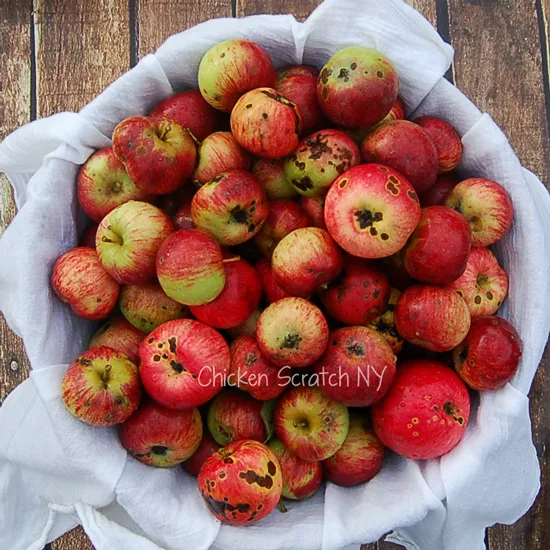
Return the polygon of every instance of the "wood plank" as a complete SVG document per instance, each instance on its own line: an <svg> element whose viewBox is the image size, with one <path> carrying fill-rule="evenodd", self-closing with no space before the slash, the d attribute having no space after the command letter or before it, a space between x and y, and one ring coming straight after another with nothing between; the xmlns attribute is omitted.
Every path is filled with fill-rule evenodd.
<svg viewBox="0 0 550 550"><path fill-rule="evenodd" d="M240 17L258 14L285 14L289 13L294 15L298 21L304 21L309 15L318 5L322 3L322 0L237 0L236 7L236 15Z"/></svg>
<svg viewBox="0 0 550 550"><path fill-rule="evenodd" d="M434 27L438 26L437 25L437 4L436 0L406 0L406 2L422 14L427 20L431 22Z"/></svg>
<svg viewBox="0 0 550 550"><path fill-rule="evenodd" d="M51 543L51 550L94 550L94 547L80 526L63 535L65 536L59 538Z"/></svg>

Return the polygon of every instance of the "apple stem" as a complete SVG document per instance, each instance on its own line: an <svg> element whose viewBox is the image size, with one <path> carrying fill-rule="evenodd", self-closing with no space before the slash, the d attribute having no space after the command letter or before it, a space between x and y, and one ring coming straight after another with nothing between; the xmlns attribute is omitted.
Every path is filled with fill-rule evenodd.
<svg viewBox="0 0 550 550"><path fill-rule="evenodd" d="M171 130L171 126L169 125L165 125L162 129L160 136L159 134L159 139L163 141L167 133Z"/></svg>
<svg viewBox="0 0 550 550"><path fill-rule="evenodd" d="M227 258L222 260L222 263L230 263L238 261L241 259L239 255L237 255L230 258Z"/></svg>
<svg viewBox="0 0 550 550"><path fill-rule="evenodd" d="M110 364L107 364L101 377L101 378L104 383L108 382L109 378L110 378L110 374L112 367Z"/></svg>
<svg viewBox="0 0 550 550"><path fill-rule="evenodd" d="M284 503L284 501L282 497L279 501L278 506L281 512L281 513L285 513L288 511Z"/></svg>

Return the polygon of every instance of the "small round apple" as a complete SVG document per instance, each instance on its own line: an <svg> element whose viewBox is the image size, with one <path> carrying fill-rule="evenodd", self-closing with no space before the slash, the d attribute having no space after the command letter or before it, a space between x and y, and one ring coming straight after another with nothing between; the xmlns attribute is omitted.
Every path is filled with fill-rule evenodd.
<svg viewBox="0 0 550 550"><path fill-rule="evenodd" d="M78 419L93 426L112 426L126 421L137 409L142 395L142 390L137 366L124 354L105 346L101 346L89 350L80 355L69 365L62 382L61 395L68 410Z"/></svg>
<svg viewBox="0 0 550 550"><path fill-rule="evenodd" d="M142 284L155 276L155 263L157 252L163 242L173 231L173 225L170 219L162 210L146 202L130 201L119 206L109 213L100 223L96 237L96 249L102 264L106 271L120 284Z"/></svg>
<svg viewBox="0 0 550 550"><path fill-rule="evenodd" d="M190 458L198 449L202 436L203 430L201 417L197 407L181 411L169 410L149 399L127 420L119 428L119 435L122 446L135 458L142 463L158 467L166 468L174 466Z"/></svg>
<svg viewBox="0 0 550 550"><path fill-rule="evenodd" d="M258 273L266 300L270 304L284 298L292 296L282 289L276 280L272 269L271 262L265 258L261 258L256 264L255 268Z"/></svg>
<svg viewBox="0 0 550 550"><path fill-rule="evenodd" d="M240 325L231 329L226 329L231 338L237 338L243 336L247 336L256 337L256 329L258 320L261 315L262 311L261 309L256 309L246 321Z"/></svg>
<svg viewBox="0 0 550 550"><path fill-rule="evenodd" d="M499 264L495 256L488 248L476 247L471 250L465 270L462 276L448 286L455 291L465 300L472 318L493 315L501 305L507 295L509 283L507 274Z"/></svg>
<svg viewBox="0 0 550 550"><path fill-rule="evenodd" d="M347 407L330 399L317 388L300 386L291 388L278 400L274 413L274 430L276 435L293 454L304 461L321 461L333 455L343 444L347 436L349 428L349 415Z"/></svg>
<svg viewBox="0 0 550 550"><path fill-rule="evenodd" d="M510 229L513 221L513 207L507 191L497 182L481 178L473 178L461 182L452 190L445 201L445 205L463 214L470 224L472 231L472 245L478 247L489 246L504 237Z"/></svg>
<svg viewBox="0 0 550 550"><path fill-rule="evenodd" d="M77 316L92 320L98 320L105 319L117 303L120 288L118 284L104 268L95 250L87 247L78 247L68 251L58 258L54 264L50 281L55 293L63 303L68 304Z"/></svg>
<svg viewBox="0 0 550 550"><path fill-rule="evenodd" d="M429 360L412 360L400 365L393 384L384 398L372 407L372 418L375 432L385 446L397 453L410 459L432 459L446 454L457 445L465 434L470 414L470 400L468 390L458 375L443 363Z"/></svg>
<svg viewBox="0 0 550 550"><path fill-rule="evenodd" d="M209 432L203 430L203 435L199 445L195 453L182 464L183 468L194 477L198 477L200 470L206 459L219 450L221 446L213 439Z"/></svg>
<svg viewBox="0 0 550 550"><path fill-rule="evenodd" d="M470 329L471 317L466 303L456 292L449 288L425 285L416 285L405 290L399 298L396 305L395 320L398 333L407 341L417 346L436 352L450 351L462 342Z"/></svg>
<svg viewBox="0 0 550 550"><path fill-rule="evenodd" d="M335 241L350 254L365 258L380 258L390 256L401 249L418 224L420 217L420 208L417 195L410 183L400 174L391 168L377 164L366 164L350 169L337 179L328 192L325 204L325 220L328 231Z"/></svg>
<svg viewBox="0 0 550 550"><path fill-rule="evenodd" d="M83 210L92 220L99 222L111 211L118 206L130 200L150 201L153 196L136 187L126 171L124 165L115 157L113 149L109 147L98 151L91 155L80 170L77 181L77 191L78 201Z"/></svg>
<svg viewBox="0 0 550 550"><path fill-rule="evenodd" d="M433 186L425 192L419 194L420 203L422 207L427 207L439 205L444 205L445 201L450 193L461 180L457 174L453 172L449 172L449 173L438 176Z"/></svg>
<svg viewBox="0 0 550 550"><path fill-rule="evenodd" d="M210 235L198 230L190 229L176 231L163 242L157 254L156 269L159 282L165 293L171 298L181 304L190 305L200 305L214 300L223 290L226 280L222 252L217 242Z"/></svg>
<svg viewBox="0 0 550 550"><path fill-rule="evenodd" d="M469 332L465 339L453 352L453 358L455 367L462 380L473 389L479 391L489 391L499 389L508 383L518 370L523 348L522 340L513 325L503 318L489 316L474 318Z"/></svg>
<svg viewBox="0 0 550 550"><path fill-rule="evenodd" d="M391 288L390 295L387 306L387 309L378 317L372 320L367 326L376 331L383 336L390 346L394 354L398 354L402 350L404 342L402 338L397 331L395 323L395 307L401 292L395 288Z"/></svg>
<svg viewBox="0 0 550 550"><path fill-rule="evenodd" d="M323 476L323 472L321 462L317 462L305 461L292 454L289 450L280 440L275 438L269 442L268 446L276 456L279 462L281 468L283 481L282 492L282 497L294 500L301 500L310 497L317 491L321 484Z"/></svg>
<svg viewBox="0 0 550 550"><path fill-rule="evenodd" d="M230 368L230 358L229 349L223 337L214 329L200 322L189 319L179 319L162 324L149 334L140 347L140 376L145 389L150 396L162 406L172 409L181 410L199 406L214 397L223 387Z"/></svg>
<svg viewBox="0 0 550 550"><path fill-rule="evenodd" d="M198 486L200 493L213 515L223 523L239 526L249 525L263 519L275 509L281 497L283 483L280 466L274 453L263 444L252 440L240 440L220 449L205 461L198 475Z"/></svg>
<svg viewBox="0 0 550 550"><path fill-rule="evenodd" d="M133 363L138 364L139 360L139 347L146 334L132 325L123 317L114 317L100 327L92 337L89 343L90 349L102 346L108 347L125 354Z"/></svg>
<svg viewBox="0 0 550 550"><path fill-rule="evenodd" d="M312 226L327 230L324 215L325 201L326 197L324 196L311 197L303 196L300 197L300 204L309 216L312 222Z"/></svg>
<svg viewBox="0 0 550 550"><path fill-rule="evenodd" d="M256 177L264 189L267 196L268 200L291 199L297 196L297 193L288 180L284 171L284 159L275 159L259 158L254 163L252 167L252 172Z"/></svg>
<svg viewBox="0 0 550 550"><path fill-rule="evenodd" d="M348 435L341 448L333 455L322 462L324 472L328 480L341 486L350 487L368 481L378 474L382 467L384 455L384 446L373 430L366 416L357 412L351 412L350 417L350 425Z"/></svg>

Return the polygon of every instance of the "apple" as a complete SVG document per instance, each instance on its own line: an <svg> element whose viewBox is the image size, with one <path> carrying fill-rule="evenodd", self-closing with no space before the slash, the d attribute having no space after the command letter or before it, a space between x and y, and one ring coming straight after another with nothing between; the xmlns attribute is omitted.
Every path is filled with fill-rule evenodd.
<svg viewBox="0 0 550 550"><path fill-rule="evenodd" d="M123 163L130 178L139 189L151 194L160 195L173 192L185 183L194 171L197 157L196 143L189 131L171 119L165 118L154 118L142 116L136 116L125 119L118 124L113 133L113 150L116 157Z"/></svg>
<svg viewBox="0 0 550 550"><path fill-rule="evenodd" d="M281 288L275 278L270 261L266 258L262 258L257 262L255 267L260 279L264 294L268 303L272 303L283 298L292 296Z"/></svg>
<svg viewBox="0 0 550 550"><path fill-rule="evenodd" d="M137 460L148 465L165 468L174 466L190 458L198 449L202 436L203 430L201 417L197 408L191 408L181 411L168 410L153 401L148 400L127 420L119 428L119 435L122 446Z"/></svg>
<svg viewBox="0 0 550 550"><path fill-rule="evenodd" d="M198 477L200 470L206 459L220 449L221 447L207 431L203 431L203 435L198 447L194 454L183 463L182 465L185 470L194 477Z"/></svg>
<svg viewBox="0 0 550 550"><path fill-rule="evenodd" d="M395 308L401 292L395 288L391 288L387 308L380 316L372 320L367 326L376 331L382 336L383 336L390 346L394 354L398 354L402 350L404 342L402 338L397 331L395 323Z"/></svg>
<svg viewBox="0 0 550 550"><path fill-rule="evenodd" d="M318 307L304 299L295 297L281 299L269 305L261 314L257 324L256 335L259 346L263 354L273 363L280 366L301 367L311 365L321 357L328 343L329 330L326 320Z"/></svg>
<svg viewBox="0 0 550 550"><path fill-rule="evenodd" d="M284 159L275 159L259 158L253 163L252 172L256 177L264 189L268 199L272 201L280 199L291 199L297 196L297 192L291 185L286 176L284 169Z"/></svg>
<svg viewBox="0 0 550 550"><path fill-rule="evenodd" d="M125 354L105 346L100 346L84 352L70 364L63 378L61 390L62 399L70 413L83 422L93 426L110 426L121 423L128 419L137 409L141 399L142 391L137 367Z"/></svg>
<svg viewBox="0 0 550 550"><path fill-rule="evenodd" d="M410 276L405 267L404 262L404 249L403 249L390 256L382 259L381 266L388 278L390 284L398 289L398 290L403 291L407 288L418 283Z"/></svg>
<svg viewBox="0 0 550 550"><path fill-rule="evenodd" d="M344 250L353 255L366 258L380 258L390 256L402 248L418 224L420 217L420 208L417 195L410 183L400 174L391 168L378 164L370 164L353 167L337 179L328 192L325 204L325 220L328 231L333 238Z"/></svg>
<svg viewBox="0 0 550 550"><path fill-rule="evenodd" d="M158 404L171 409L182 410L198 406L205 403L217 394L223 387L230 368L230 358L229 349L223 337L214 329L200 322L189 319L179 319L164 323L150 333L140 346L140 374L145 390Z"/></svg>
<svg viewBox="0 0 550 550"><path fill-rule="evenodd" d="M508 383L518 370L523 348L522 341L517 331L512 324L503 318L488 316L474 318L469 332L465 339L453 352L453 358L455 367L462 380L473 389L479 391L489 391L499 389Z"/></svg>
<svg viewBox="0 0 550 550"><path fill-rule="evenodd" d="M349 414L346 406L332 400L315 387L298 386L290 388L278 401L274 413L274 431L276 435L292 454L304 461L321 461L333 455L343 444L347 436L349 428Z"/></svg>
<svg viewBox="0 0 550 550"><path fill-rule="evenodd" d="M231 329L226 329L231 338L237 338L241 336L251 336L255 337L256 333L256 329L258 320L261 315L262 311L261 309L256 309L245 322L238 326Z"/></svg>
<svg viewBox="0 0 550 550"><path fill-rule="evenodd" d="M404 250L404 266L411 277L423 282L436 285L447 285L458 279L465 271L471 247L471 230L466 218L457 212L445 206L434 206L422 209L420 222L407 243Z"/></svg>
<svg viewBox="0 0 550 550"><path fill-rule="evenodd" d="M155 261L157 253L162 243L173 232L173 225L169 217L160 209L146 202L130 201L112 210L100 223L96 237L96 249L102 264L106 271L120 284L142 284L151 279L155 276Z"/></svg>
<svg viewBox="0 0 550 550"><path fill-rule="evenodd" d="M420 203L422 207L426 207L440 205L444 205L446 199L451 192L461 180L457 174L452 172L451 172L438 176L434 184L425 192L419 194Z"/></svg>
<svg viewBox="0 0 550 550"><path fill-rule="evenodd" d="M513 207L507 191L497 182L481 178L472 178L461 182L452 190L445 201L445 205L456 210L465 216L470 224L472 231L472 245L477 247L488 246L496 242L506 235L511 227L513 219Z"/></svg>
<svg viewBox="0 0 550 550"><path fill-rule="evenodd" d="M102 346L105 346L124 354L135 364L139 364L139 347L141 342L147 335L135 327L123 317L114 317L108 321L97 330L90 340L89 345L90 349Z"/></svg>
<svg viewBox="0 0 550 550"><path fill-rule="evenodd" d="M310 218L313 226L322 229L327 230L324 215L325 195L316 197L300 196L300 204Z"/></svg>
<svg viewBox="0 0 550 550"><path fill-rule="evenodd" d="M400 364L393 384L384 398L372 407L372 418L375 432L385 446L397 453L410 459L432 459L446 454L458 444L466 432L470 411L470 400L467 388L460 378L452 369L437 361L419 359Z"/></svg>
<svg viewBox="0 0 550 550"><path fill-rule="evenodd" d="M173 192L168 194L157 196L156 199L155 204L169 216L173 218L180 207L188 203L190 204L196 190L196 187L192 185L184 185Z"/></svg>
<svg viewBox="0 0 550 550"><path fill-rule="evenodd" d="M77 247L66 252L58 258L54 264L50 280L52 289L62 302L68 304L77 316L93 320L105 319L117 303L120 288L118 284L104 268L95 250L88 247Z"/></svg>
<svg viewBox="0 0 550 550"><path fill-rule="evenodd" d="M97 230L99 226L96 222L92 222L85 229L80 236L78 243L78 247L87 247L95 249L96 237Z"/></svg>
<svg viewBox="0 0 550 550"><path fill-rule="evenodd" d="M465 338L470 328L471 320L469 311L465 301L454 290L444 287L421 285L416 285L405 290L398 299L395 314L395 320L397 331L404 339L413 344L435 352L442 352L449 351L459 345Z"/></svg>
<svg viewBox="0 0 550 550"><path fill-rule="evenodd" d="M174 215L172 219L175 227L178 230L194 229L195 225L192 218L191 209L191 200L185 203L180 206Z"/></svg>

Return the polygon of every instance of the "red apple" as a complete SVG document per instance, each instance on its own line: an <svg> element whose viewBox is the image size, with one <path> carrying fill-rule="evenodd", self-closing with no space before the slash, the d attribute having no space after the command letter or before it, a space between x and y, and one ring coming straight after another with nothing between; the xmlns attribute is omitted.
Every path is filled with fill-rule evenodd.
<svg viewBox="0 0 550 550"><path fill-rule="evenodd" d="M257 262L255 267L260 279L264 294L268 303L272 303L283 298L292 296L281 288L275 278L270 261L264 258L262 258Z"/></svg>
<svg viewBox="0 0 550 550"><path fill-rule="evenodd" d="M385 339L390 346L394 354L398 354L402 350L404 342L402 338L397 331L395 323L395 307L401 292L395 288L391 288L389 300L388 299L387 309L378 317L372 320L367 326L376 331Z"/></svg>
<svg viewBox="0 0 550 550"><path fill-rule="evenodd" d="M393 384L384 398L372 407L372 416L375 432L384 445L400 455L413 459L430 459L444 455L457 445L465 434L470 412L470 400L467 388L457 374L443 363L429 360L413 360L400 365Z"/></svg>
<svg viewBox="0 0 550 550"><path fill-rule="evenodd" d="M198 477L200 470L206 459L219 450L221 446L213 439L209 432L203 432L203 436L197 449L193 455L185 461L182 465L185 470L194 477Z"/></svg>
<svg viewBox="0 0 550 550"><path fill-rule="evenodd" d="M50 281L53 290L62 302L68 304L77 316L93 320L98 320L106 318L116 304L119 294L119 285L103 267L95 249L86 247L77 247L66 252L56 260L52 272Z"/></svg>
<svg viewBox="0 0 550 550"><path fill-rule="evenodd" d="M322 229L327 230L324 215L325 200L326 196L321 196L313 197L301 196L300 200L300 204L310 218L313 226Z"/></svg>
<svg viewBox="0 0 550 550"><path fill-rule="evenodd" d="M270 201L282 199L290 199L296 197L297 193L288 180L284 171L284 159L275 159L259 158L254 163L252 167L252 171L264 189L267 197Z"/></svg>
<svg viewBox="0 0 550 550"><path fill-rule="evenodd" d="M87 226L80 236L78 243L78 247L89 247L95 249L96 237L98 227L99 227L97 223L92 222L91 224Z"/></svg>
<svg viewBox="0 0 550 550"><path fill-rule="evenodd" d="M61 395L68 410L78 419L93 426L110 426L121 423L128 419L138 407L142 395L142 391L137 367L125 354L105 346L100 346L84 352L69 365L62 382Z"/></svg>
<svg viewBox="0 0 550 550"><path fill-rule="evenodd" d="M175 227L178 230L194 229L195 225L192 218L191 209L191 200L189 202L182 204L178 210L177 210L172 219Z"/></svg>
<svg viewBox="0 0 550 550"><path fill-rule="evenodd" d="M90 349L102 346L108 347L124 354L135 364L139 364L139 347L141 342L147 335L135 327L123 317L114 317L101 326L92 337L89 343Z"/></svg>
<svg viewBox="0 0 550 550"><path fill-rule="evenodd" d="M401 250L390 256L383 259L381 263L382 268L386 274L391 285L402 291L411 286L417 283L409 274L405 268L404 261L404 249Z"/></svg>
<svg viewBox="0 0 550 550"><path fill-rule="evenodd" d="M172 467L190 458L197 450L202 437L203 430L201 417L197 407L181 411L170 410L162 407L153 401L148 400L127 420L119 428L119 436L123 447L135 458L142 463L158 467Z"/></svg>
<svg viewBox="0 0 550 550"><path fill-rule="evenodd" d="M425 207L440 205L444 205L445 201L450 193L454 188L461 181L458 175L453 172L452 172L438 176L433 186L425 192L419 194L420 204Z"/></svg>
<svg viewBox="0 0 550 550"><path fill-rule="evenodd" d="M228 334L233 338L237 338L241 336L250 336L255 337L256 333L256 329L259 318L261 316L262 310L256 309L246 321L240 325L236 327L231 329L227 329Z"/></svg>
<svg viewBox="0 0 550 550"><path fill-rule="evenodd" d="M140 375L146 391L159 404L171 409L182 410L198 406L206 402L216 395L223 387L230 368L230 358L229 349L224 339L216 330L198 321L187 319L166 322L150 333L140 346Z"/></svg>

